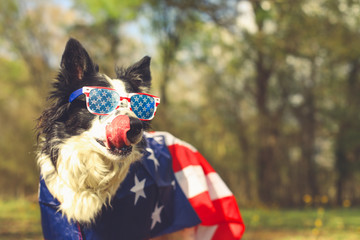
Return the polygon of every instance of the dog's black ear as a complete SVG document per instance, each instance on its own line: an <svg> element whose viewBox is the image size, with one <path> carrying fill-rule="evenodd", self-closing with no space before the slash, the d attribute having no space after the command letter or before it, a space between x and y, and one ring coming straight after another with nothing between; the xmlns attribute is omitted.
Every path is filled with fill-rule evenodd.
<svg viewBox="0 0 360 240"><path fill-rule="evenodd" d="M141 60L137 62L129 68L130 73L139 76L140 79L144 82L150 82L151 80L150 66L151 58L148 56L146 56L141 59Z"/></svg>
<svg viewBox="0 0 360 240"><path fill-rule="evenodd" d="M142 59L131 66L125 69L123 68L118 68L116 69L117 77L124 80L128 81L135 89L140 89L138 88L143 87L150 88L151 82L151 78L150 65L151 59L148 55L142 58Z"/></svg>
<svg viewBox="0 0 360 240"><path fill-rule="evenodd" d="M70 38L67 43L64 52L62 56L61 65L62 71L67 73L70 77L70 79L81 80L83 79L85 75L90 74L96 72L97 67L92 61L89 55L85 49L77 39Z"/></svg>

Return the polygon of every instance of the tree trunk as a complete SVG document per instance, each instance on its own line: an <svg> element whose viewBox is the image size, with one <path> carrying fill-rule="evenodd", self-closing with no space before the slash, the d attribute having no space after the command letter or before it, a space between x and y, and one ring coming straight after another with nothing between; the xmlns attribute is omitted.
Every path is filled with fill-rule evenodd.
<svg viewBox="0 0 360 240"><path fill-rule="evenodd" d="M274 186L280 183L277 180L277 172L274 153L274 132L273 125L267 104L268 89L268 85L272 70L265 66L264 54L258 51L256 63L256 105L258 112L259 122L258 120L257 140L258 144L257 155L258 194L261 201L265 203L269 203L274 201Z"/></svg>
<svg viewBox="0 0 360 240"><path fill-rule="evenodd" d="M360 101L358 97L359 71L360 59L356 59L349 63L350 69L349 74L347 78L347 90L346 107L345 105L346 111L345 116L342 116L339 125L340 125L339 130L336 137L335 150L335 166L338 176L337 175L336 186L337 190L336 197L336 202L338 205L342 205L344 194L344 188L346 183L351 177L351 164L348 155L355 152L358 146L352 136L352 133L358 131L356 126L358 126L358 105ZM351 149L349 146L350 143L353 147Z"/></svg>

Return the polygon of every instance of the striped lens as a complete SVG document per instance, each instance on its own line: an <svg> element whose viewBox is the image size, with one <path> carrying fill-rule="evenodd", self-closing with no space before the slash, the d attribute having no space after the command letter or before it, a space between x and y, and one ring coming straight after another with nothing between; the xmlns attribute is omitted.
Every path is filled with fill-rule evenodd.
<svg viewBox="0 0 360 240"><path fill-rule="evenodd" d="M150 119L154 117L155 109L155 100L153 97L146 95L141 94L137 94L132 96L131 95L130 101L131 109L139 119L149 120Z"/></svg>
<svg viewBox="0 0 360 240"><path fill-rule="evenodd" d="M89 93L89 101L88 99L89 109L93 112L99 114L108 114L116 109L119 104L120 100L120 96L119 95L116 91L108 89L98 88L94 88L96 89L92 89Z"/></svg>

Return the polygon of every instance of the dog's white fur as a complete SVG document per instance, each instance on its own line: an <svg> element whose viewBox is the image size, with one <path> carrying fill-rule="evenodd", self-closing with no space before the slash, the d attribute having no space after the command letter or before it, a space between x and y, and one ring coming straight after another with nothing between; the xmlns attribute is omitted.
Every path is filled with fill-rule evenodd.
<svg viewBox="0 0 360 240"><path fill-rule="evenodd" d="M89 130L77 136L73 136L57 147L59 151L56 169L48 156L40 152L38 156L38 162L41 174L49 190L55 198L59 200L60 204L59 208L69 221L73 220L84 223L91 223L100 212L103 205L109 205L112 197L115 193L126 176L130 166L134 162L141 159L142 155L135 144L130 155L123 157L111 154L106 148L98 143L95 139L105 139L105 127L107 123L116 116L120 114L133 115L129 110L122 110L121 112L117 112L103 119L98 117L94 119ZM114 81L107 77L108 80L117 91L121 93L125 93L125 87L118 81Z"/></svg>
<svg viewBox="0 0 360 240"><path fill-rule="evenodd" d="M49 190L53 195L61 203L59 208L69 221L73 220L86 223L93 221L96 216L100 213L102 206L108 204L126 175L131 164L135 161L141 158L141 154L135 149L132 154L122 161L117 161L109 160L102 152L97 150L99 148L94 147L92 141L89 142L89 137L86 133L70 138L59 147L59 157L57 161L57 168L54 167L50 159L45 154L39 154L38 163L41 167L41 174L45 181Z"/></svg>

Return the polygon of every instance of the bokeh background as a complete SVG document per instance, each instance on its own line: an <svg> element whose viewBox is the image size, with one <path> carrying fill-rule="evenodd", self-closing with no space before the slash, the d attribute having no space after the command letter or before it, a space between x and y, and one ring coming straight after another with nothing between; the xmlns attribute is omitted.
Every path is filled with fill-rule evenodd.
<svg viewBox="0 0 360 240"><path fill-rule="evenodd" d="M39 175L36 163L36 119L47 104L46 96L57 73L62 53L69 37L77 38L85 47L103 72L114 78L114 65L127 66L147 55L152 57L153 94L161 96L159 111L153 123L153 129L168 131L195 146L219 172L236 196L248 229L243 239L360 239L360 84L360 0L91 0L0 0L0 200L0 239L38 239L40 228L27 226L25 221L40 225L36 202ZM25 213L23 218L15 219L18 211ZM22 223L24 227L10 227Z"/></svg>

